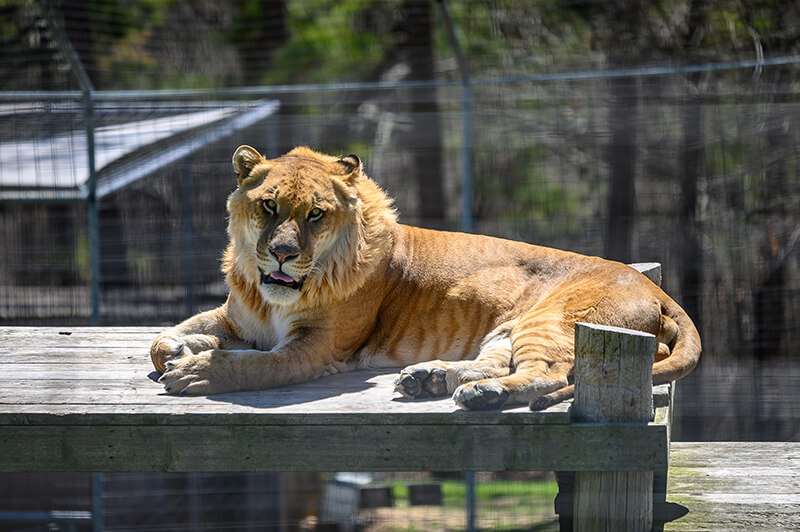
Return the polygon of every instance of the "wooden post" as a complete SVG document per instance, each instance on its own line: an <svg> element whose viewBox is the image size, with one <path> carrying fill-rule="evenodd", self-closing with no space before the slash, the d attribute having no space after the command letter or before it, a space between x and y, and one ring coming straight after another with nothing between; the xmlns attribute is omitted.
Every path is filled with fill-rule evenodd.
<svg viewBox="0 0 800 532"><path fill-rule="evenodd" d="M655 337L650 334L624 329L576 322L575 333L575 394L572 415L573 421L612 423L648 423L653 417L652 392L652 367L655 349ZM574 500L574 530L579 531L636 531L651 530L653 521L653 471L584 472L580 471L575 473ZM597 449L599 454L610 449Z"/></svg>

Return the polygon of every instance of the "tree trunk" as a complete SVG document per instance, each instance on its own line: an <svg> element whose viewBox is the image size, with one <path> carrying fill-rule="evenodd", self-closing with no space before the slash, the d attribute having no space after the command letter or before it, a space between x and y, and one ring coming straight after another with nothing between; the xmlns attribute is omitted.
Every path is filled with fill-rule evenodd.
<svg viewBox="0 0 800 532"><path fill-rule="evenodd" d="M413 124L409 132L408 140L412 155L412 173L417 183L419 208L418 214L421 225L431 227L442 227L445 213L444 208L445 204L442 174L442 148L439 112L435 89L411 90L412 98L410 108ZM405 0L403 4L406 40L401 46L401 54L410 69L408 78L412 80L435 80L432 15L431 3L427 0Z"/></svg>
<svg viewBox="0 0 800 532"><path fill-rule="evenodd" d="M782 95L792 93L786 80L792 79L791 73L777 68L774 82L769 89L778 93L772 99L766 122L765 149L767 156L764 169L764 184L763 207L771 213L764 229L765 233L759 249L762 260L760 282L755 291L755 307L754 311L756 324L754 341L756 358L761 361L782 356L783 336L786 328L784 304L786 289L786 244L794 228L786 221L792 219L787 205L789 173L786 159L795 156L789 122L786 118Z"/></svg>
<svg viewBox="0 0 800 532"><path fill-rule="evenodd" d="M632 261L632 240L635 210L635 170L637 150L636 131L638 92L637 80L630 78L614 78L611 83L611 98L610 119L611 141L608 153L608 159L610 171L610 190L609 195L605 254L607 258L627 263Z"/></svg>
<svg viewBox="0 0 800 532"><path fill-rule="evenodd" d="M701 328L700 297L702 279L703 257L699 242L696 216L698 192L697 187L704 150L702 131L702 107L697 101L696 97L690 96L681 106L683 129L681 192L681 209L680 213L681 241L681 285L682 305L699 329Z"/></svg>
<svg viewBox="0 0 800 532"><path fill-rule="evenodd" d="M286 10L284 1L259 2L251 14L246 7L256 5L251 2L240 0L235 3L235 12L239 18L235 21L239 27L240 36L233 38L241 59L243 83L248 86L260 85L264 74L267 70L274 54L289 38L286 22Z"/></svg>
<svg viewBox="0 0 800 532"><path fill-rule="evenodd" d="M609 114L609 122L611 137L608 155L610 178L605 254L607 258L627 263L632 261L632 242L635 217L635 180L638 145L637 134L639 91L639 80L631 77L612 78L610 85L611 99ZM635 2L622 1L609 4L604 10L604 20L611 31L608 37L609 65L611 69L625 68L637 60L640 50L638 40L641 23L641 6Z"/></svg>

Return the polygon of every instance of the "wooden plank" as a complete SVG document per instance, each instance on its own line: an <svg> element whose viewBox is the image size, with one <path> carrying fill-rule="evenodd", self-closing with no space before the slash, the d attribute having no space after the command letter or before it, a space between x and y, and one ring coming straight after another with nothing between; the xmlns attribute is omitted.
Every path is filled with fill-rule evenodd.
<svg viewBox="0 0 800 532"><path fill-rule="evenodd" d="M342 423L355 424L402 425L406 423L468 425L477 423L516 426L542 426L562 424L532 418L524 412L512 412L502 416L478 412L412 410L395 407L378 411L354 408L349 411L340 406L296 408L292 405L271 408L267 413L255 408L234 408L223 403L208 405L201 403L202 397L193 404L185 404L180 408L166 401L160 404L131 402L114 407L107 398L105 404L98 401L74 402L68 405L38 403L9 408L0 404L0 424L11 425L35 424L44 425L82 424L104 426L151 423L155 422L166 425L183 423L181 416L193 416L194 423L205 425L217 424L222 425L255 424L304 425L313 424L320 425Z"/></svg>
<svg viewBox="0 0 800 532"><path fill-rule="evenodd" d="M460 470L551 469L560 467L581 470L665 467L665 425L611 427L587 424L570 424L569 403L557 405L543 412L532 412L523 405L498 411L472 412L458 410L450 398L411 401L399 399L392 390L397 370L365 370L330 376L297 386L203 397L169 396L157 382L148 357L149 345L159 330L147 328L71 328L66 336L51 328L0 328L0 370L5 378L0 389L0 471L87 470L129 471L326 470Z"/></svg>
<svg viewBox="0 0 800 532"><path fill-rule="evenodd" d="M160 332L162 328L140 327L65 327L61 328L49 327L0 327L0 344L5 349L10 349L35 346L36 347L140 347L148 349L153 340Z"/></svg>
<svg viewBox="0 0 800 532"><path fill-rule="evenodd" d="M39 327L15 326L13 327L0 327L0 340L20 338L34 339L49 338L71 339L80 338L111 339L121 337L132 337L141 339L158 335L165 327L129 326L113 326L95 327L89 326Z"/></svg>
<svg viewBox="0 0 800 532"><path fill-rule="evenodd" d="M666 466L664 456L659 450L664 444L663 426L652 426L579 424L575 425L374 425L239 425L231 426L186 424L101 426L68 424L48 426L28 425L0 426L4 438L0 444L0 471L333 471L350 470L367 471L450 470L454 471L541 470L564 468L583 470L616 470L649 469Z"/></svg>
<svg viewBox="0 0 800 532"><path fill-rule="evenodd" d="M310 408L300 411L290 407L286 409L276 408L267 414L254 409L232 409L223 404L202 408L193 408L186 406L180 410L167 403L161 405L132 403L115 407L109 405L88 402L71 404L66 407L57 404L47 405L21 405L12 412L6 411L0 413L0 426L32 425L50 426L73 425L114 426L152 424L168 425L183 424L231 426L256 424L289 426L296 425L333 425L337 424L362 425L405 425L409 424L428 425L468 425L475 424L543 427L560 423L537 422L528 418L524 412L512 413L500 417L485 413L431 412L401 410L376 412L355 409L351 412L343 412L341 408L315 410ZM87 413L79 414L75 410L82 410Z"/></svg>
<svg viewBox="0 0 800 532"><path fill-rule="evenodd" d="M545 427L559 424L530 422L522 413L502 417L480 414L473 416L466 416L457 411L452 413L415 413L403 411L393 413L357 412L347 413L327 411L285 414L278 411L268 414L248 412L232 412L221 404L215 409L203 409L203 413L195 413L187 408L185 412L179 413L169 405L134 404L115 408L105 405L96 406L88 403L66 409L54 404L44 414L40 405L24 405L11 413L0 414L0 427L28 426L58 427L63 426L87 426L110 427L148 425L171 426L175 425L212 426L234 426L265 425L283 426L340 425L378 425L382 426L431 425L466 426L478 424L486 425L528 427ZM75 407L80 407L92 413L74 414Z"/></svg>
<svg viewBox="0 0 800 532"><path fill-rule="evenodd" d="M45 383L36 383L37 386L46 386L51 383L61 386L66 382L105 380L109 381L134 379L143 384L146 382L148 374L143 372L141 365L135 362L124 363L124 357L119 357L115 364L96 364L96 368L88 368L83 365L38 363L20 364L0 364L0 373L10 381L3 384L2 389L10 389L17 385L25 385L29 381L45 380Z"/></svg>
<svg viewBox="0 0 800 532"><path fill-rule="evenodd" d="M131 424L137 415L162 417L161 423L169 423L178 416L189 414L207 418L203 423L235 424L240 423L327 424L342 422L380 424L403 424L411 421L432 424L469 424L473 423L523 425L565 424L569 421L568 405L556 405L553 409L533 415L523 407L497 412L468 412L460 410L447 398L434 401L413 402L393 400L389 389L383 394L348 393L336 388L305 389L301 387L203 397L177 397L164 394L159 385L143 386L134 381L116 381L106 389L100 380L89 383L83 381L75 387L66 386L62 389L38 387L34 397L24 385L12 390L0 388L0 423L14 424L21 423L56 424L73 423L75 419L97 425Z"/></svg>
<svg viewBox="0 0 800 532"><path fill-rule="evenodd" d="M142 364L146 374L153 369L149 361L149 352L140 347L109 347L105 348L73 347L52 347L37 349L0 349L0 366L37 364L60 365L67 363L71 366L77 366L89 364L96 365L100 363L107 365Z"/></svg>
<svg viewBox="0 0 800 532"><path fill-rule="evenodd" d="M572 411L573 419L615 423L624 422L647 423L653 415L652 381L653 354L655 350L655 336L641 332L591 324L575 323L575 397ZM574 527L578 530L607 531L642 531L651 529L653 522L653 471L612 471L576 472L574 488Z"/></svg>
<svg viewBox="0 0 800 532"><path fill-rule="evenodd" d="M633 263L629 265L650 279L655 285L661 286L662 280L662 268L660 263L652 262L645 263Z"/></svg>
<svg viewBox="0 0 800 532"><path fill-rule="evenodd" d="M93 422L116 424L131 414L181 415L188 412L207 415L259 414L284 424L337 423L336 416L368 415L372 423L399 424L420 416L428 416L430 423L474 423L548 424L569 422L569 404L557 405L543 412L531 413L523 407L509 408L501 412L461 412L448 397L413 401L401 400L394 392L393 382L399 369L357 371L321 378L304 384L268 390L201 397L172 396L165 394L149 361L148 348L154 331L138 328L77 328L69 335L60 335L56 328L2 328L0 338L0 372L7 377L0 389L0 420L19 419L20 415L42 418L51 413L60 421L71 415L92 415ZM117 335L133 347L105 347ZM38 349L39 336L48 347ZM260 424L268 418L258 417Z"/></svg>
<svg viewBox="0 0 800 532"><path fill-rule="evenodd" d="M800 442L709 442L697 443L677 442L672 444L669 474L668 500L672 505L673 520L666 523L664 529L670 531L754 531L800 530Z"/></svg>
<svg viewBox="0 0 800 532"><path fill-rule="evenodd" d="M575 323L575 399L572 411L573 418L584 421L627 422L646 422L651 419L653 410L652 389L652 367L655 348L655 337L650 334L614 327L582 323Z"/></svg>

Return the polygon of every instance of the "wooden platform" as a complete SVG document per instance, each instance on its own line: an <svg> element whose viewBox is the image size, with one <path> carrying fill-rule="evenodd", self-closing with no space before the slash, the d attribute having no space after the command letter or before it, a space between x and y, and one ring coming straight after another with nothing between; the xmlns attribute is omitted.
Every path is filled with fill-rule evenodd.
<svg viewBox="0 0 800 532"><path fill-rule="evenodd" d="M147 353L156 328L0 328L0 471L270 471L589 470L666 470L669 421L668 396L661 390L655 421L647 425L604 425L571 423L567 403L537 414L524 407L485 412L459 411L450 399L405 401L392 392L395 372L353 372L281 389L203 397L170 397L156 381ZM753 530L800 529L800 444L705 444L673 444L670 465L667 530Z"/></svg>
<svg viewBox="0 0 800 532"><path fill-rule="evenodd" d="M257 392L243 392L205 397L170 396L164 393L149 362L148 348L157 330L140 328L0 328L0 428L4 436L0 449L0 471L291 471L534 470L571 469L610 470L665 469L667 425L661 423L648 426L571 424L566 403L537 414L523 407L487 412L459 411L450 398L408 401L398 398L392 388L396 372L359 371L323 378L301 385Z"/></svg>
<svg viewBox="0 0 800 532"><path fill-rule="evenodd" d="M678 442L671 445L668 493L669 510L673 520L665 524L665 530L680 531L757 531L800 530L800 442L742 442L728 443L716 442L690 443Z"/></svg>

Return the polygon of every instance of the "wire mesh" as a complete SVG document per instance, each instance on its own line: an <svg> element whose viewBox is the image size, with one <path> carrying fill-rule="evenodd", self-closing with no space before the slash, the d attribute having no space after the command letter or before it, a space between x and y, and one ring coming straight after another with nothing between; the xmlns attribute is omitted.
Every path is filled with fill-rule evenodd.
<svg viewBox="0 0 800 532"><path fill-rule="evenodd" d="M623 260L662 262L665 289L688 310L700 328L705 348L701 367L679 384L674 436L680 439L796 439L800 433L796 413L800 375L791 350L800 341L797 249L800 200L797 78L800 14L796 7L756 1L607 3L590 1L528 2L510 0L445 2L469 69L468 90L437 3L406 0L215 2L50 2L52 12L97 90L84 94L39 2L16 0L0 5L0 203L0 324L57 325L90 323L92 266L89 222L88 131L96 143L99 252L100 319L107 324L171 324L224 301L226 292L218 266L225 243L225 199L236 183L229 160L236 145L249 144L272 156L302 144L334 154L358 153L367 170L395 199L403 222L444 229L461 229L467 216L474 231ZM387 511L406 528L448 527L448 510L429 520L405 502L399 506L358 511L379 523ZM504 506L488 524L492 528L512 510ZM280 105L268 116L260 114L274 101ZM479 503L479 520L493 511ZM466 183L472 199L463 208Z"/></svg>
<svg viewBox="0 0 800 532"><path fill-rule="evenodd" d="M0 530L104 530L108 531L247 530L271 531L304 530L321 530L378 532L423 530L432 532L467 530L467 486L461 473L314 474L310 473L158 473L107 473L98 475L85 473L11 474L0 474ZM553 504L557 489L552 473L477 473L474 530L559 530Z"/></svg>
<svg viewBox="0 0 800 532"><path fill-rule="evenodd" d="M98 166L100 320L107 324L169 324L224 301L225 289L217 266L225 241L225 198L233 187L230 154L243 142L273 155L302 144L333 153L358 153L370 174L395 198L403 222L459 230L466 215L475 231L619 259L663 262L665 287L694 317L705 341L704 364L685 384L698 387L705 366L770 363L784 369L789 348L798 341L797 211L798 207L798 107L791 79L796 69L794 11L776 15L766 3L756 11L774 24L747 28L729 12L658 4L660 11L633 14L651 33L637 33L616 44L607 32L632 21L590 3L447 2L455 32L469 65L471 90L467 93L439 12L434 5L380 1L346 3L340 10L332 3L263 3L258 9L281 12L268 20L249 18L230 7L199 6L193 15L181 2L138 12L120 4L105 12L90 3L65 12L68 2L51 5L81 58L98 88L90 100ZM3 180L2 194L47 198L67 187L79 200L85 192L86 99L69 80L69 68L36 2L7 3L9 38L1 64L19 74L0 79L3 89L0 137ZM83 204L21 204L4 202L0 206L4 252L0 265L0 319L7 324L79 324L91 321L91 239ZM170 90L109 92L109 87L157 88L167 65L205 82L236 86L216 89L176 89L187 85L169 81ZM189 45L216 40L239 74L221 75L217 51L200 63L187 59ZM752 427L723 404L712 406L724 426ZM430 41L408 42L408 20L430 25ZM690 42L680 21L720 37ZM257 81L241 68L264 45ZM470 208L464 210L465 150L471 165ZM281 105L273 121L255 112L273 100ZM469 94L471 135L464 137L464 95ZM428 79L417 62L425 51L434 59ZM240 129L225 126L241 116L257 117L254 123ZM776 438L796 434L796 428L764 428ZM133 147L120 158L124 136L133 138ZM103 167L105 147L118 157ZM44 166L47 152L64 164ZM126 60L119 48L139 44ZM169 123L167 140L153 126ZM241 42L230 36L241 30L249 37ZM267 80L279 85L242 86ZM744 390L760 385L739 381ZM177 158L159 159L165 150ZM728 13L728 27L717 13Z"/></svg>

